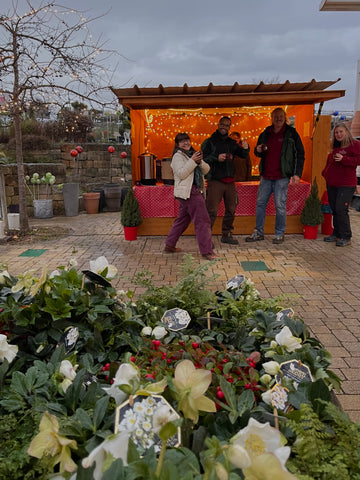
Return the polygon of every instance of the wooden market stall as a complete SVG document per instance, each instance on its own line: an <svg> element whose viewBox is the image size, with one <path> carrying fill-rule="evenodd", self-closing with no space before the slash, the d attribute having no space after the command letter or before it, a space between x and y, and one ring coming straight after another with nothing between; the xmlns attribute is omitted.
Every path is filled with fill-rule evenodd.
<svg viewBox="0 0 360 480"><path fill-rule="evenodd" d="M215 131L220 117L227 114L232 120L231 131L238 131L249 143L255 181L236 184L239 200L234 225L234 234L247 234L252 232L255 224L255 207L258 182L256 177L259 159L252 153L259 135L270 122L271 111L278 106L284 108L291 124L295 126L302 139L305 150L305 162L301 185L289 186L287 233L301 233L300 214L312 180L316 175L321 193L325 187L320 174L326 159L330 136L331 117L318 116L318 122L314 115L314 105L344 96L345 90L325 90L338 81L312 81L305 83L291 83L273 84L241 85L217 86L213 85L190 87L185 84L181 87L169 87L141 88L137 86L122 89L112 88L120 103L130 109L131 122L132 160L132 175L136 196L139 200L143 218L143 222L138 231L140 235L167 235L179 207L173 197L173 187L157 174L155 158L163 173L169 165L175 136L179 132L187 132L191 137L194 148L199 149L203 141ZM143 154L149 154L154 161L151 166L157 179L149 185L142 181L143 172L142 167ZM272 199L268 206L265 228L265 233L274 232L275 214ZM215 223L212 233L221 234L221 217ZM219 218L223 215L223 206L221 203L218 214ZM192 224L185 233L190 234L194 233Z"/></svg>

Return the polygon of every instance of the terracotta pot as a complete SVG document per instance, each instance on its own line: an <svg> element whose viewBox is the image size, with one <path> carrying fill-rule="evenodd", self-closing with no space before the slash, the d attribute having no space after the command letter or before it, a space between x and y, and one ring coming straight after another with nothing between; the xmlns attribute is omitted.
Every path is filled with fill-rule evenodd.
<svg viewBox="0 0 360 480"><path fill-rule="evenodd" d="M303 225L304 238L307 239L316 239L317 237L319 225L315 226Z"/></svg>
<svg viewBox="0 0 360 480"><path fill-rule="evenodd" d="M133 227L125 227L124 225L123 230L124 228L124 234L125 240L127 240L132 241L137 239L137 231L138 227L137 226Z"/></svg>
<svg viewBox="0 0 360 480"><path fill-rule="evenodd" d="M94 214L99 212L99 208L100 194L99 192L91 192L89 193L84 193L83 195L84 205L87 213L90 214Z"/></svg>

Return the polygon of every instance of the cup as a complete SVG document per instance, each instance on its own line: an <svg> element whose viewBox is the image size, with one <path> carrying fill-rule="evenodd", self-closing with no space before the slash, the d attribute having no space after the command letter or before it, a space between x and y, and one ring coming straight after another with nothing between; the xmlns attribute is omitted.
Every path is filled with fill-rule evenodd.
<svg viewBox="0 0 360 480"><path fill-rule="evenodd" d="M226 153L226 161L232 161L233 157L234 156L230 153Z"/></svg>
<svg viewBox="0 0 360 480"><path fill-rule="evenodd" d="M267 145L266 144L262 144L261 146L261 150L262 152L266 152L268 149Z"/></svg>

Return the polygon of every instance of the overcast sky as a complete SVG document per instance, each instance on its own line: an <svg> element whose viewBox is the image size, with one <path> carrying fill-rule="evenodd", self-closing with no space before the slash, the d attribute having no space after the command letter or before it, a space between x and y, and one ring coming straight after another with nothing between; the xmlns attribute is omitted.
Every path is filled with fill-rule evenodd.
<svg viewBox="0 0 360 480"><path fill-rule="evenodd" d="M120 61L113 83L114 87L148 86L180 86L186 83L190 85L227 85L235 83L284 82L307 82L313 79L320 81L342 79L329 89L345 89L347 94L343 98L326 102L323 109L327 111L335 110L350 111L354 109L357 69L357 62L360 58L360 12L319 12L320 0L176 0L60 0L60 4L85 11L88 18L110 11L90 25L95 36L102 34L104 39L108 39L108 47L116 50L129 59Z"/></svg>

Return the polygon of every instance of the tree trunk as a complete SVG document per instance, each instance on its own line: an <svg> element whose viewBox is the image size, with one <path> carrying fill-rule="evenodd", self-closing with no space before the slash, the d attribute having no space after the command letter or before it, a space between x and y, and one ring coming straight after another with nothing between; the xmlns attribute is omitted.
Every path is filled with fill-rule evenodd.
<svg viewBox="0 0 360 480"><path fill-rule="evenodd" d="M26 195L25 180L23 159L22 148L22 143L21 120L20 113L17 109L14 113L14 125L15 139L16 153L17 169L18 179L19 201L20 225L20 233L25 234L28 232L29 228L28 218L27 214L26 205Z"/></svg>

